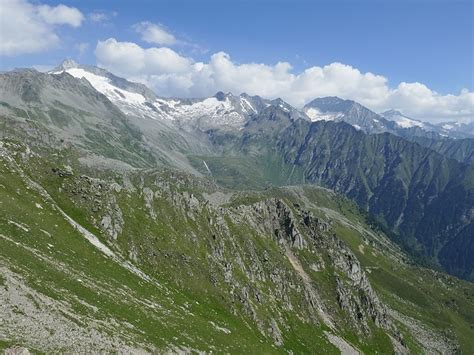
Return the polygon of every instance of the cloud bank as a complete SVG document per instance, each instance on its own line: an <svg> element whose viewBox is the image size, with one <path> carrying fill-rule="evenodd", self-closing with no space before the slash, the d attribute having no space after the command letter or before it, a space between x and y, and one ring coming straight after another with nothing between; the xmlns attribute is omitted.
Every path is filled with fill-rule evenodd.
<svg viewBox="0 0 474 355"><path fill-rule="evenodd" d="M183 56L168 47L156 47L144 48L132 42L120 42L113 38L98 42L95 52L98 64L117 74L149 86L162 96L197 97L209 96L220 90L237 94L245 92L251 95L259 95L266 98L281 98L299 108L314 98L324 96L336 96L357 101L377 112L392 108L399 110L412 117L434 122L450 120L471 121L474 115L474 93L465 89L456 95L442 95L430 89L422 83L410 83L402 82L393 88L389 87L387 78L369 72L363 73L352 66L336 62L323 66L313 66L299 73L294 73L289 62L279 62L273 65L254 63L235 63L227 53L219 52L211 55L208 62L196 62L192 58Z"/></svg>
<svg viewBox="0 0 474 355"><path fill-rule="evenodd" d="M196 61L191 57L182 55L170 47L177 46L199 47L178 39L162 25L144 21L136 24L132 27L149 46L145 48L137 43L119 41L113 38L98 42L95 51L97 63L115 73L131 80L142 82L149 86L162 96L198 97L209 96L220 90L237 94L244 92L268 98L281 98L298 107L317 97L332 96L355 100L377 112L391 108L399 110L412 117L434 122L451 120L470 121L474 120L474 93L465 88L456 94L445 95L438 93L421 83L400 82L396 87L389 86L387 77L369 72L363 72L349 65L336 62L323 66L313 66L296 73L289 62L279 62L271 65L260 63L237 63L225 52L214 53L204 62ZM0 55L11 56L41 52L54 48L60 43L59 31L63 26L80 27L86 17L76 8L63 5L51 6L23 0L0 0ZM110 16L102 12L94 12L87 17L92 22L105 22ZM87 49L88 43L77 43L74 47L81 56Z"/></svg>
<svg viewBox="0 0 474 355"><path fill-rule="evenodd" d="M75 28L80 26L84 18L83 14L76 8L66 6L61 4L53 7L48 5L35 5L24 0L0 0L0 55L12 56L15 55L40 52L57 46L59 42L59 37L56 31L58 26L67 25Z"/></svg>

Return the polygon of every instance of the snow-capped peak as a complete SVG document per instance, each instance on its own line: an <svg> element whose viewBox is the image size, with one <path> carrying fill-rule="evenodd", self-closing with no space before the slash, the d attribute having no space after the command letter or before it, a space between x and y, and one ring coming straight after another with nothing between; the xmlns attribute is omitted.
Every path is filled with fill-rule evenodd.
<svg viewBox="0 0 474 355"><path fill-rule="evenodd" d="M66 70L68 69L75 68L79 67L79 64L73 60L71 59L65 59L61 64L61 65L57 67L54 71Z"/></svg>
<svg viewBox="0 0 474 355"><path fill-rule="evenodd" d="M338 97L323 97L321 98L316 98L304 106L303 110L312 121L343 121L350 124L358 130L370 133L377 133L389 130L385 125L384 119L367 108L352 100L345 100Z"/></svg>
<svg viewBox="0 0 474 355"><path fill-rule="evenodd" d="M103 69L97 67L78 64L72 60L68 59L49 73L58 74L65 72L77 78L82 78L88 81L95 89L103 94L121 109L125 114L154 119L165 119L185 121L195 121L201 126L217 126L242 127L250 116L259 112L262 108L267 106L266 101L256 96L244 94L236 96L231 93L218 92L212 97L200 99L182 99L162 98L155 95L152 91L142 84L130 82L125 79L117 77Z"/></svg>
<svg viewBox="0 0 474 355"><path fill-rule="evenodd" d="M439 123L435 126L443 130L448 135L452 137L459 138L474 138L474 121L468 123L464 123L455 121L445 122Z"/></svg>
<svg viewBox="0 0 474 355"><path fill-rule="evenodd" d="M65 72L77 78L84 78L98 91L106 96L111 101L117 105L125 114L133 114L142 116L153 112L153 107L146 104L148 99L143 94L121 88L114 84L112 79L106 76L98 74L88 70L84 67L78 65L71 61L65 61L62 65L53 71L52 74L57 74Z"/></svg>
<svg viewBox="0 0 474 355"><path fill-rule="evenodd" d="M418 120L410 118L404 115L399 111L392 109L379 114L389 120L396 122L397 125L402 128L409 128L416 127L425 128L425 124L422 122Z"/></svg>

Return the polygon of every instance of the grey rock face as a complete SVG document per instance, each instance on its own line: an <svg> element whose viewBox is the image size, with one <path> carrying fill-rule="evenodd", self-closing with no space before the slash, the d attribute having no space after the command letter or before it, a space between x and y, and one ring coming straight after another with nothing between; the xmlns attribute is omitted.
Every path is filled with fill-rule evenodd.
<svg viewBox="0 0 474 355"><path fill-rule="evenodd" d="M345 275L345 279L338 279L337 286L338 304L353 320L356 328L363 332L370 332L368 324L369 320L373 321L376 325L385 329L392 329L393 327L387 316L387 312L370 285L366 274L354 254L332 233L329 225L313 217L311 213L295 206L291 208L279 199L270 199L247 206L238 207L238 214L245 216L246 223L251 223L253 227L261 229L265 233L273 233L276 239L281 241L283 246L286 242L295 250L307 249L318 254L322 249L328 253L331 266ZM307 290L308 294L308 302L316 311L322 307L320 297L316 294L314 289L310 286ZM311 284L309 278L291 251L289 257L295 267L300 273L307 284ZM279 283L283 282L276 273L273 277L274 282Z"/></svg>

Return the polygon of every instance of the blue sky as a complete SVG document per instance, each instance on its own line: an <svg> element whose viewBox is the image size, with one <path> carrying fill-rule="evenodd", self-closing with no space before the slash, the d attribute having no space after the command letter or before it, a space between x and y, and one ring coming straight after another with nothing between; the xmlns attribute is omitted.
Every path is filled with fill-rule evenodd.
<svg viewBox="0 0 474 355"><path fill-rule="evenodd" d="M19 53L0 56L0 69L6 70L16 67L39 65L52 66L69 57L86 64L106 63L126 76L146 81L142 73L129 73L103 60L99 60L94 52L98 42L113 38L117 41L134 43L144 49L155 47L170 47L174 52L195 62L209 62L212 55L222 51L228 54L235 65L247 63L263 63L271 67L280 62L289 62L292 67L289 72L297 74L313 66L321 67L337 62L356 68L362 73L369 72L386 77L388 87L395 88L402 82L422 84L440 95L458 95L462 88L474 91L473 66L473 2L452 0L350 1L264 1L185 1L181 0L165 1L31 1L32 6L48 5L52 8L60 4L75 8L83 14L80 27L55 23L53 30L58 38L54 45L34 53ZM173 45L165 45L145 41L134 25L144 21L156 24L178 39ZM92 21L91 14L103 14L101 21ZM162 82L154 89L164 89Z"/></svg>

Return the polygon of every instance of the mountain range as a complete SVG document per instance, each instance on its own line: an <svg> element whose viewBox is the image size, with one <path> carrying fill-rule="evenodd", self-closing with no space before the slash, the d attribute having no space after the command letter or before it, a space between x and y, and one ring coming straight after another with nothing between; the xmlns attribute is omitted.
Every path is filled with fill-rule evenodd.
<svg viewBox="0 0 474 355"><path fill-rule="evenodd" d="M86 351L91 349L107 351L234 352L365 352L468 352L473 348L474 270L474 135L471 126L451 123L435 125L413 119L393 110L378 114L356 102L335 97L316 98L299 110L280 99L269 100L256 96L218 92L214 97L190 99L160 97L143 84L134 83L101 69L67 60L47 74L26 68L0 74L1 199L0 238L2 245L2 318L9 319L7 326L0 326L0 345L24 344L37 351ZM51 328L57 329L49 339L44 336ZM73 329L72 337L64 337L65 329Z"/></svg>

